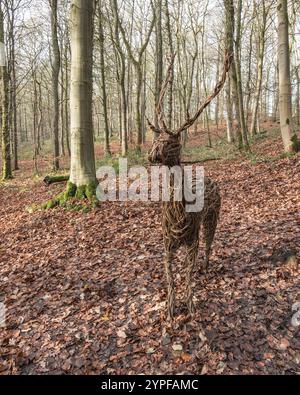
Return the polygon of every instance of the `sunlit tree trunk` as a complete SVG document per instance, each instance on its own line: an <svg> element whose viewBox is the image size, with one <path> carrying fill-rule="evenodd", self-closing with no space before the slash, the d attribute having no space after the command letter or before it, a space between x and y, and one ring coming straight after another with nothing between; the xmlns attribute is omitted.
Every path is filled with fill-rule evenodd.
<svg viewBox="0 0 300 395"><path fill-rule="evenodd" d="M259 102L261 97L261 93L263 74L264 64L265 42L265 37L267 17L268 12L266 8L265 0L261 0L262 10L262 16L258 34L258 49L257 58L258 62L257 69L257 78L254 99L252 111L252 118L250 131L250 135L253 136L257 132L258 114Z"/></svg>
<svg viewBox="0 0 300 395"><path fill-rule="evenodd" d="M8 21L8 30L10 53L10 57L9 62L10 66L9 75L10 97L10 108L11 114L9 114L10 121L10 125L12 141L14 157L13 158L13 164L14 170L19 170L18 157L18 122L17 101L16 103L17 95L16 65L15 37L16 17L16 10L20 4L14 0L10 0L10 2L5 2L6 6Z"/></svg>
<svg viewBox="0 0 300 395"><path fill-rule="evenodd" d="M113 11L114 17L114 34L111 35L114 36L114 44L117 51L117 59L119 56L119 61L118 80L120 89L121 97L122 110L121 147L122 156L126 156L128 152L128 99L126 91L126 60L125 54L122 47L120 43L120 36L119 21L117 3L115 0L111 0L111 6ZM129 74L129 69L127 71Z"/></svg>
<svg viewBox="0 0 300 395"><path fill-rule="evenodd" d="M290 70L289 32L289 25L287 5L287 0L278 0L277 4L278 24L278 49L279 71L279 106L281 131L285 152L293 152L293 141L292 143L293 132L292 103Z"/></svg>
<svg viewBox="0 0 300 395"><path fill-rule="evenodd" d="M242 79L241 64L241 28L242 28L241 24L242 10L243 4L242 0L238 0L237 12L237 16L235 44L235 55L236 75L237 83L238 103L240 119L240 123L242 135L243 143L245 149L249 149L248 134L248 129L245 117L244 106Z"/></svg>
<svg viewBox="0 0 300 395"><path fill-rule="evenodd" d="M174 64L171 71L171 72L169 88L168 97L168 107L167 120L167 124L170 130L172 129L173 106L173 99L174 71ZM165 8L166 26L170 56L171 58L174 54L174 47L172 31L171 26L170 15L169 11L168 0L165 0Z"/></svg>
<svg viewBox="0 0 300 395"><path fill-rule="evenodd" d="M216 99L215 112L215 123L218 130L219 128L219 120L220 102L220 96L218 95ZM218 47L217 67L216 68L216 81L219 77L220 67L220 43L218 46Z"/></svg>
<svg viewBox="0 0 300 395"><path fill-rule="evenodd" d="M2 178L5 180L12 178L11 160L10 151L10 144L9 121L9 116L8 112L9 108L9 103L8 80L7 63L5 50L4 29L4 19L2 9L2 3L0 0L0 62L1 84L1 106L2 114L1 118L2 122L1 129L2 161Z"/></svg>
<svg viewBox="0 0 300 395"><path fill-rule="evenodd" d="M71 133L71 172L70 179L71 183L82 190L92 184L96 183L93 130L92 101L92 77L93 45L93 16L94 10L93 1L81 0L73 0L71 7L71 80L70 105Z"/></svg>
<svg viewBox="0 0 300 395"><path fill-rule="evenodd" d="M163 48L162 25L162 0L156 0L156 24L155 28L156 38L156 55L155 90L155 105L157 106L159 101L161 89L163 81ZM158 129L158 117L155 111L155 124ZM159 136L154 132L154 138L157 138Z"/></svg>
<svg viewBox="0 0 300 395"><path fill-rule="evenodd" d="M233 112L232 108L231 89L231 81L229 77L228 80L226 84L226 104L227 120L226 118L227 126L227 139L228 143L232 143L233 141Z"/></svg>
<svg viewBox="0 0 300 395"><path fill-rule="evenodd" d="M297 86L296 103L296 111L297 125L300 126L300 74L299 76L300 70L300 66L298 66L296 70L296 76Z"/></svg>
<svg viewBox="0 0 300 395"><path fill-rule="evenodd" d="M232 99L234 104L235 111L235 115L237 122L237 129L236 133L237 141L239 148L243 148L243 137L241 131L241 126L239 106L238 85L235 58L232 63L230 74L231 82ZM234 53L234 40L235 22L234 5L233 0L224 0L225 9L226 15L226 45L228 53Z"/></svg>
<svg viewBox="0 0 300 395"><path fill-rule="evenodd" d="M109 156L111 155L110 148L109 133L110 135L109 128L108 112L107 99L106 82L105 69L105 58L104 45L105 41L103 24L104 20L102 8L102 1L100 0L98 1L99 19L99 33L100 55L100 70L101 78L102 100L103 105L104 123L104 149L105 155Z"/></svg>
<svg viewBox="0 0 300 395"><path fill-rule="evenodd" d="M53 111L53 153L54 157L53 164L53 169L58 171L59 167L59 156L60 152L59 145L59 83L60 61L60 52L58 40L58 31L57 8L57 0L50 0L51 14L51 20L52 42L52 51L53 55L52 62L52 77Z"/></svg>

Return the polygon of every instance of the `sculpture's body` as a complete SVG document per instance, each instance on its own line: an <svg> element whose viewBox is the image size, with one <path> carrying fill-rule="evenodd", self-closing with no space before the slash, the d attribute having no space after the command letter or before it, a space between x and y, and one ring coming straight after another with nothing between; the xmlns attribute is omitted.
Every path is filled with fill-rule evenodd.
<svg viewBox="0 0 300 395"><path fill-rule="evenodd" d="M168 309L169 317L173 318L175 299L174 280L172 270L172 263L174 255L180 246L186 246L185 270L186 268L186 299L188 310L192 316L194 309L193 305L192 276L198 252L199 244L199 232L202 225L205 242L205 262L202 269L207 269L212 244L218 221L221 204L221 200L219 190L217 184L209 178L204 178L204 205L202 210L197 212L188 212L186 209L186 202L183 197L182 201L175 201L174 196L174 176L171 176L169 185L171 198L169 202L163 202L162 218L162 222L164 241L166 252L166 258L165 265L168 288ZM171 72L174 61L173 56L168 72L168 76L161 90L160 98L156 110L158 117L159 128L157 128L148 121L151 129L156 133L160 135L154 142L151 150L149 154L149 161L152 163L158 163L169 167L170 168L181 165L181 133L191 127L203 111L220 92L225 83L227 74L233 59L233 55L227 55L225 59L223 74L221 79L216 86L213 93L208 97L192 118L188 114L187 119L182 126L173 132L168 129L163 119L162 102L167 89L168 84L171 80ZM193 190L195 186L193 182Z"/></svg>
<svg viewBox="0 0 300 395"><path fill-rule="evenodd" d="M199 233L202 224L205 243L205 261L203 266L203 270L207 269L212 245L218 221L221 204L219 189L216 183L207 177L204 178L204 206L202 210L198 212L186 212L186 200L178 201L174 201L174 179L171 175L170 182L170 201L162 203L162 225L165 249L166 253L165 267L167 279L168 291L168 312L170 317L173 317L175 301L175 292L172 265L174 255L178 249L182 246L186 248L185 268L186 272L186 302L191 315L193 312L193 307L192 276L198 254L199 244ZM169 136L165 139L162 135L154 144L149 157L150 162L155 163L159 163L171 167L180 165L180 154L181 146L179 136L177 139L177 145L175 136ZM171 158L170 152L174 152L176 157Z"/></svg>
<svg viewBox="0 0 300 395"><path fill-rule="evenodd" d="M205 261L202 270L207 271L211 249L218 221L221 204L221 200L219 190L217 184L209 178L205 178L205 196L204 207L201 212L197 212L187 213L184 204L180 202L168 202L163 204L162 219L162 225L166 255L165 269L166 269L168 289L168 305L169 315L173 317L175 296L174 291L174 283L172 271L172 265L173 255L180 246L186 246L185 271L186 269L186 303L191 315L193 312L193 303L192 299L193 295L192 286L193 273L198 254L199 244L199 233L202 224L205 244Z"/></svg>

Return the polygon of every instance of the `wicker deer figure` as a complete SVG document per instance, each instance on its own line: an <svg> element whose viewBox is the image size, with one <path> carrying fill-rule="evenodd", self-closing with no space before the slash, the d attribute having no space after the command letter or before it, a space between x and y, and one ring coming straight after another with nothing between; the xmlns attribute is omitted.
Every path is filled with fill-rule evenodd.
<svg viewBox="0 0 300 395"><path fill-rule="evenodd" d="M206 270L209 264L209 259L218 221L221 204L221 199L219 189L217 183L206 177L204 179L204 206L202 210L198 212L187 212L184 198L180 201L174 201L174 179L171 175L169 186L171 199L167 202L163 202L162 211L162 224L164 243L166 252L165 267L168 290L168 296L167 300L168 308L168 315L172 319L174 314L175 300L175 287L172 266L173 259L176 252L182 245L186 247L185 269L186 271L186 302L189 313L192 316L194 312L193 297L192 280L196 260L198 255L199 243L199 233L202 225L205 242L205 261L202 270ZM211 101L219 94L225 83L227 74L232 63L233 55L226 54L223 73L221 79L216 86L213 92L200 107L192 118L188 117L184 124L175 131L169 130L164 122L162 109L164 96L171 78L171 71L174 63L175 55L171 60L167 75L166 81L162 87L160 98L156 109L159 127L156 127L148 120L149 127L160 136L154 141L151 151L149 153L149 159L150 163L161 164L170 167L181 166L181 133L191 127Z"/></svg>

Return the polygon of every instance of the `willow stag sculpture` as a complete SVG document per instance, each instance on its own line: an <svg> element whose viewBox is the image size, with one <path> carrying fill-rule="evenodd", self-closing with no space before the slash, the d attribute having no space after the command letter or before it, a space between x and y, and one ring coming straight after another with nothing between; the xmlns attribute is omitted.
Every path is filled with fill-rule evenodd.
<svg viewBox="0 0 300 395"><path fill-rule="evenodd" d="M186 246L186 255L184 264L186 272L186 302L189 313L192 316L194 312L193 295L193 273L199 249L199 233L202 224L205 242L205 261L203 266L203 270L207 270L209 263L209 259L218 221L221 204L221 199L219 189L217 183L207 177L204 178L204 205L201 211L197 212L189 212L185 209L187 203L184 198L180 201L175 201L174 196L174 177L171 176L169 184L170 196L170 201L163 202L162 211L162 224L164 243L166 252L165 267L168 291L167 303L168 307L168 315L172 319L174 314L175 300L175 287L172 266L173 260L176 252L182 246ZM160 96L156 111L158 118L158 127L154 126L148 119L148 123L152 131L160 136L155 140L149 155L149 161L153 164L160 164L170 168L181 165L181 134L192 126L204 110L221 91L226 81L227 74L229 70L233 59L233 55L226 54L222 76L212 93L199 108L193 117L188 116L184 124L174 131L168 129L164 120L163 111L163 100L172 77L172 68L174 63L175 55L171 60L166 79L162 87ZM195 182L193 179L193 192L195 188Z"/></svg>

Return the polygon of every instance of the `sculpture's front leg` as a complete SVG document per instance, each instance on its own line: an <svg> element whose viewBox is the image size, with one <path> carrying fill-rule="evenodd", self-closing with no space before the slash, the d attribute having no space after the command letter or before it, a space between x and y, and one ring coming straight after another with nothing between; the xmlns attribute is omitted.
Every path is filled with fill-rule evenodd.
<svg viewBox="0 0 300 395"><path fill-rule="evenodd" d="M198 240L194 245L190 246L187 247L187 255L185 260L186 276L186 302L188 310L191 316L193 316L195 311L195 309L193 301L193 296L194 292L193 287L193 278L195 265L198 254Z"/></svg>
<svg viewBox="0 0 300 395"><path fill-rule="evenodd" d="M175 301L175 286L173 274L172 269L172 263L174 256L174 255L171 251L167 251L166 254L165 264L165 268L167 284L167 301L168 315L171 320L172 320L174 315Z"/></svg>

